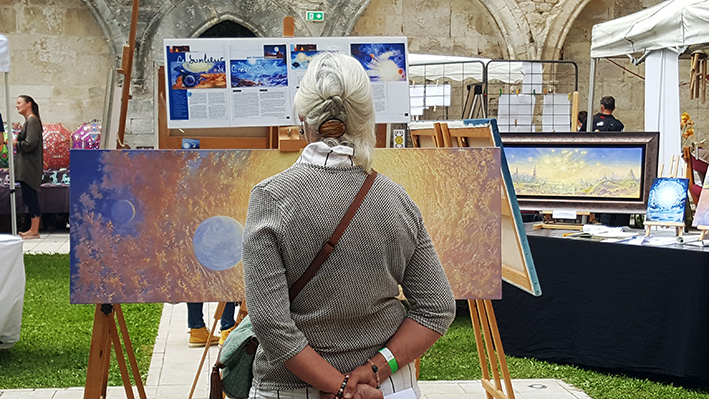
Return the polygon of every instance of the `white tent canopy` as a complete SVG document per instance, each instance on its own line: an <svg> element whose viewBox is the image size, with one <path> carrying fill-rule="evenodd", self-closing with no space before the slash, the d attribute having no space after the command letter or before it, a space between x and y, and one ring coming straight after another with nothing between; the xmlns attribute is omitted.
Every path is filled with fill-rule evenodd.
<svg viewBox="0 0 709 399"><path fill-rule="evenodd" d="M458 81L462 81L469 78L475 79L481 82L484 80L483 74L484 66L492 59L486 58L481 58L423 54L409 53L408 58L410 79L419 77L434 80L445 78ZM488 81L499 81L507 83L515 83L522 82L524 75L522 62L512 62L508 63L493 63L488 66Z"/></svg>
<svg viewBox="0 0 709 399"><path fill-rule="evenodd" d="M627 55L643 52L639 62L645 59L645 131L660 131L659 163L669 169L673 156L681 155L679 82L678 57L688 46L706 45L709 41L709 0L669 0L654 6L621 18L593 25L590 54L592 59L590 73L588 102L589 112L598 106L593 103L595 70L599 58Z"/></svg>
<svg viewBox="0 0 709 399"><path fill-rule="evenodd" d="M703 0L669 0L630 15L592 26L591 57L596 58L609 57L669 48L670 49L705 43L709 40L709 1Z"/></svg>

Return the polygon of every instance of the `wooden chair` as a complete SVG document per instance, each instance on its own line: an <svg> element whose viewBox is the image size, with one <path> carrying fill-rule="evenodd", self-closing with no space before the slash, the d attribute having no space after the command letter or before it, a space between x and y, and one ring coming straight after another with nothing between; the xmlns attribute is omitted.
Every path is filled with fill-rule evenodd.
<svg viewBox="0 0 709 399"><path fill-rule="evenodd" d="M694 173L696 171L703 184L706 177L706 173L709 165L705 162L698 159L692 155L690 148L683 148L683 157L687 166L686 176L689 180L689 192L691 197L695 204L698 204L702 189L702 185L696 184L694 178Z"/></svg>

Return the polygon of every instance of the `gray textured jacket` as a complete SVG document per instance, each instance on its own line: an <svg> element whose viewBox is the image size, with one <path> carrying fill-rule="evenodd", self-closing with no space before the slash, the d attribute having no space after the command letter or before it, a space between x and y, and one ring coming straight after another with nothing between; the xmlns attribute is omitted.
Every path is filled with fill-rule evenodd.
<svg viewBox="0 0 709 399"><path fill-rule="evenodd" d="M443 335L454 318L455 304L451 289L417 207L402 187L380 174L330 257L290 305L287 290L305 271L325 240L330 237L368 174L360 167L327 167L306 163L297 163L285 171L258 184L251 192L243 244L243 259L247 303L254 330L260 343L254 363L254 387L267 390L304 388L308 386L283 365L284 361L297 354L308 344L342 373L360 366L387 343L406 316ZM412 306L408 314L397 299L399 283Z"/></svg>
<svg viewBox="0 0 709 399"><path fill-rule="evenodd" d="M38 118L31 116L24 124L18 136L17 152L15 160L15 177L16 181L23 181L35 190L39 191L42 182L43 170L43 149L42 126Z"/></svg>

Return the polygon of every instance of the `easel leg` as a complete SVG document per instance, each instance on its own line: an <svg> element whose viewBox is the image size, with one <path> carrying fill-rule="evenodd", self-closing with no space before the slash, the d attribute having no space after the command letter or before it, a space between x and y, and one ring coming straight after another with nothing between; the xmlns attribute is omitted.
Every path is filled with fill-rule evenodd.
<svg viewBox="0 0 709 399"><path fill-rule="evenodd" d="M235 325L238 325L237 326L241 323L248 313L247 305L245 300L244 300L240 303L239 310L239 311L235 319Z"/></svg>
<svg viewBox="0 0 709 399"><path fill-rule="evenodd" d="M129 375L126 364L122 346L119 338L117 330L115 324L109 326L109 333L114 349L122 380L126 394L126 399L134 399L134 397Z"/></svg>
<svg viewBox="0 0 709 399"><path fill-rule="evenodd" d="M114 307L116 317L121 333L122 338L126 349L126 351L130 364L138 394L141 399L147 399L147 397L141 377L135 355L124 318L121 307L117 303Z"/></svg>
<svg viewBox="0 0 709 399"><path fill-rule="evenodd" d="M189 394L188 399L192 399L194 393L196 388L203 365L210 348L210 342L211 338L216 330L217 322L221 319L226 303L221 301L217 306L214 316L214 320L200 361L198 367L191 389Z"/></svg>
<svg viewBox="0 0 709 399"><path fill-rule="evenodd" d="M482 375L481 382L485 390L487 399L513 399L515 398L509 373L493 308L491 300L469 300L468 302L471 315L471 320L474 326L477 349L481 367ZM503 392L500 372L501 371L507 393ZM490 373L494 377L495 385L490 380Z"/></svg>
<svg viewBox="0 0 709 399"><path fill-rule="evenodd" d="M483 300L487 313L492 332L493 339L498 359L502 373L502 377L504 380L509 399L515 399L514 393L504 352L493 306L491 300Z"/></svg>
<svg viewBox="0 0 709 399"><path fill-rule="evenodd" d="M499 372L497 365L497 361L493 358L495 351L494 345L490 329L490 325L487 316L483 300L476 300L476 306L481 319L481 323L483 328L483 332L485 339L485 346L490 360L489 364L490 364L491 371L495 384L494 388L500 391L502 387ZM482 381L484 386L486 382L489 383L489 381Z"/></svg>
<svg viewBox="0 0 709 399"><path fill-rule="evenodd" d="M468 300L468 304L472 323L474 328L475 334L476 345L482 372L482 380L489 380L490 378L487 358L484 349L481 326L481 319L474 300ZM486 399L492 399L492 395L486 390Z"/></svg>
<svg viewBox="0 0 709 399"><path fill-rule="evenodd" d="M96 305L91 343L87 369L87 374L84 395L84 399L98 399L106 396L106 390L108 375L108 366L110 359L110 351L109 322L112 322L110 305Z"/></svg>
<svg viewBox="0 0 709 399"><path fill-rule="evenodd" d="M86 383L84 391L84 399L98 399L106 397L110 363L111 344L113 344L126 393L127 399L133 399L134 397L125 359L114 316L114 311L117 316L132 368L141 399L147 399L139 374L134 354L120 306L108 304L96 305L94 319L92 337L88 362Z"/></svg>

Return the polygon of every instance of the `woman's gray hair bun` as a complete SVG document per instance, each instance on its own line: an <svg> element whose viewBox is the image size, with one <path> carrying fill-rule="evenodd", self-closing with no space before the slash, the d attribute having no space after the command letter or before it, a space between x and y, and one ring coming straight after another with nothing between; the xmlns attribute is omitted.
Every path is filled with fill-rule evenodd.
<svg viewBox="0 0 709 399"><path fill-rule="evenodd" d="M294 115L304 122L304 128L311 139L321 141L330 146L345 145L355 148L354 163L369 171L371 167L373 151L375 141L374 122L374 111L371 86L369 77L359 61L348 55L329 52L321 52L310 61L306 72L301 81L294 100ZM339 133L344 130L344 135Z"/></svg>

